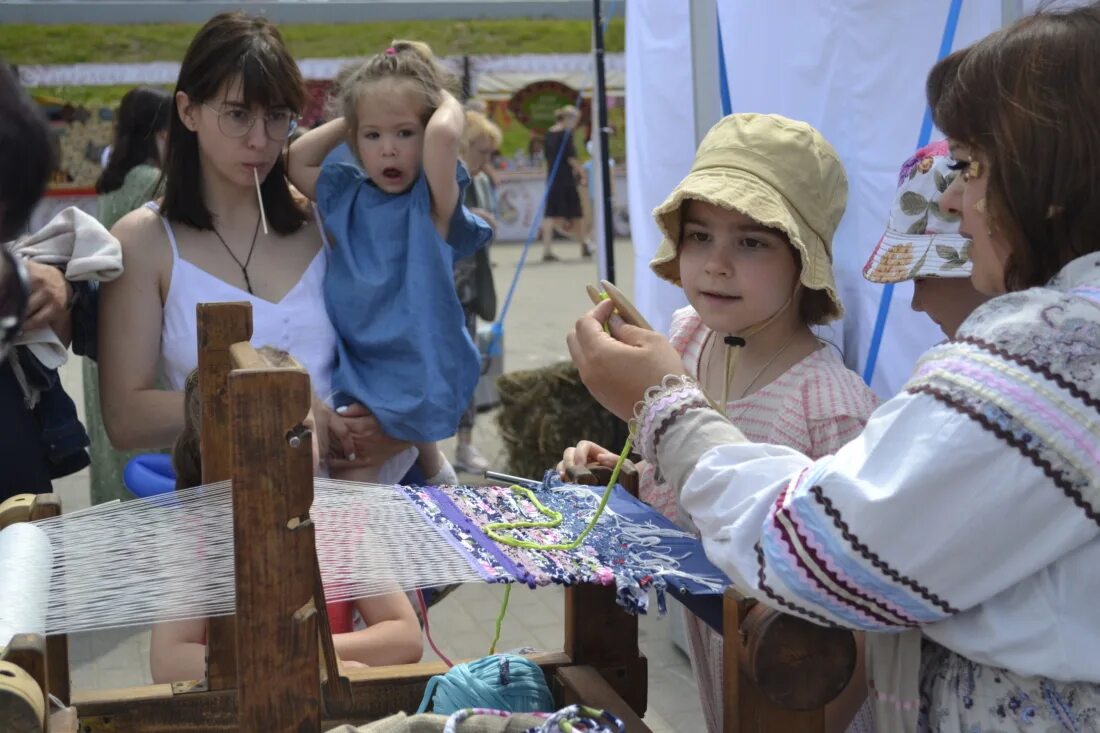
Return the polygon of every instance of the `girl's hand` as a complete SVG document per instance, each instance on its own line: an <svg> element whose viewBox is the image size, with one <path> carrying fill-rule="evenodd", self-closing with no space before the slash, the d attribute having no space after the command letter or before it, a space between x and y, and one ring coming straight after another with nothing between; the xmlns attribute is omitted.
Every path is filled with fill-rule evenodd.
<svg viewBox="0 0 1100 733"><path fill-rule="evenodd" d="M590 441L582 440L574 447L565 448L562 461L557 464L556 469L563 480L570 480L568 473L570 469L583 468L593 463L597 463L608 468L614 468L618 460L618 455Z"/></svg>
<svg viewBox="0 0 1100 733"><path fill-rule="evenodd" d="M655 332L621 323L620 319L611 319L614 306L611 301L604 301L582 317L567 336L568 348L583 382L597 401L624 421L628 421L633 417L634 405L643 399L647 388L660 384L665 375L685 375L682 359L666 338ZM609 321L611 334L603 329Z"/></svg>
<svg viewBox="0 0 1100 733"><path fill-rule="evenodd" d="M331 413L329 419L330 450L328 463L331 467L340 468L355 466L378 466L412 444L386 436L376 418L366 408L358 404L353 404Z"/></svg>

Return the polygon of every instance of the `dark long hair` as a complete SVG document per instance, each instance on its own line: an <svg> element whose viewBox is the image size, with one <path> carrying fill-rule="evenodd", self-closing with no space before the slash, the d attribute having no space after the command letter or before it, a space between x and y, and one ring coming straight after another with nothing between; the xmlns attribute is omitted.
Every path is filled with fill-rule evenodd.
<svg viewBox="0 0 1100 733"><path fill-rule="evenodd" d="M108 162L96 183L95 189L98 194L105 194L118 189L123 185L127 173L135 167L153 160L159 163L160 155L157 144L157 134L168 129L172 98L166 91L145 87L138 87L129 91L122 99L118 110L112 147Z"/></svg>
<svg viewBox="0 0 1100 733"><path fill-rule="evenodd" d="M0 242L13 238L21 232L41 196L54 169L55 161L49 128L43 115L23 91L12 68L0 59Z"/></svg>
<svg viewBox="0 0 1100 733"><path fill-rule="evenodd" d="M1011 291L1047 283L1066 263L1100 248L1100 3L1065 11L1043 11L1023 19L942 60L929 74L927 92L938 126L948 136L989 156L987 206L991 228L1012 248L1005 266L1005 288Z"/></svg>
<svg viewBox="0 0 1100 733"><path fill-rule="evenodd" d="M307 99L301 74L275 26L265 19L235 12L215 15L194 37L184 57L175 91L186 93L191 103L196 104L212 99L225 83L240 79L245 105L269 108L286 107L300 114ZM161 210L167 218L201 230L213 230L212 218L200 191L201 171L197 134L187 129L177 112L170 116L168 143L163 175L165 195ZM294 199L285 177L285 166L281 156L262 184L261 191L268 225L280 234L288 234L298 230L309 217Z"/></svg>

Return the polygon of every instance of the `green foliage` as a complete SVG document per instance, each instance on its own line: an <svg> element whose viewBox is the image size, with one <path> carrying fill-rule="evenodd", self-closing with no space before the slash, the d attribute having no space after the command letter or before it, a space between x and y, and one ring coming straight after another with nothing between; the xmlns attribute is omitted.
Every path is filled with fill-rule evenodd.
<svg viewBox="0 0 1100 733"><path fill-rule="evenodd" d="M395 37L426 41L438 55L552 53L582 53L591 50L591 24L581 20L510 19L465 21L441 20L376 23L284 25L280 29L296 58L332 58L363 55L383 50ZM0 27L0 56L14 63L37 64L56 64L90 62L138 62L181 59L198 26L191 24L79 25L34 25L8 24ZM608 52L621 52L624 47L624 23L621 17L610 21L605 41Z"/></svg>

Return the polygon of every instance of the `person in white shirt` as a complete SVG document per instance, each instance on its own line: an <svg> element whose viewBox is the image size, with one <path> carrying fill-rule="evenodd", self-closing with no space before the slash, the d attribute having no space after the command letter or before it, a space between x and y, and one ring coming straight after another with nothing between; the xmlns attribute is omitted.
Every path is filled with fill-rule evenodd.
<svg viewBox="0 0 1100 733"><path fill-rule="evenodd" d="M707 402L669 343L657 334L619 324L604 332L612 307L606 302L579 320L567 341L582 378L599 401L622 418L633 418L640 454L657 465L701 533L708 556L749 596L818 623L867 631L868 679L877 730L888 733L918 731L1100 731L1100 573L1100 303L1100 32L1100 4L1030 16L940 61L929 75L928 90L937 123L956 147L958 175L940 204L961 212L976 290L994 297L967 317L952 341L926 352L903 392L877 409L862 433L834 454L814 461L787 447L751 443Z"/></svg>

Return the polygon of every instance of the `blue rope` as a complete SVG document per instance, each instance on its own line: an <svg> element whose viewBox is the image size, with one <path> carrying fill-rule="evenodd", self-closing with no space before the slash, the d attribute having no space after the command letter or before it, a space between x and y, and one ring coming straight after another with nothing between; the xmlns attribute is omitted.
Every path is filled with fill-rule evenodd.
<svg viewBox="0 0 1100 733"><path fill-rule="evenodd" d="M526 264L530 248L539 231L544 215L545 207L550 191L550 184L555 178L572 132L571 130L559 147L547 178L547 183L534 216L518 263L498 318L490 327L490 339L486 349L486 355L491 358L501 356L502 350L503 324L510 309L521 274ZM610 20L614 14L613 9L615 4L614 0L609 3L603 21L603 29L605 34ZM578 94L575 106L580 107L583 103L583 88Z"/></svg>
<svg viewBox="0 0 1100 733"><path fill-rule="evenodd" d="M877 316L865 366L862 377L865 383L870 385L874 374L892 299L894 288L893 283L883 286ZM937 58L938 62L951 52L962 6L962 0L952 0L948 13ZM916 150L928 144L933 126L932 110L926 105Z"/></svg>

